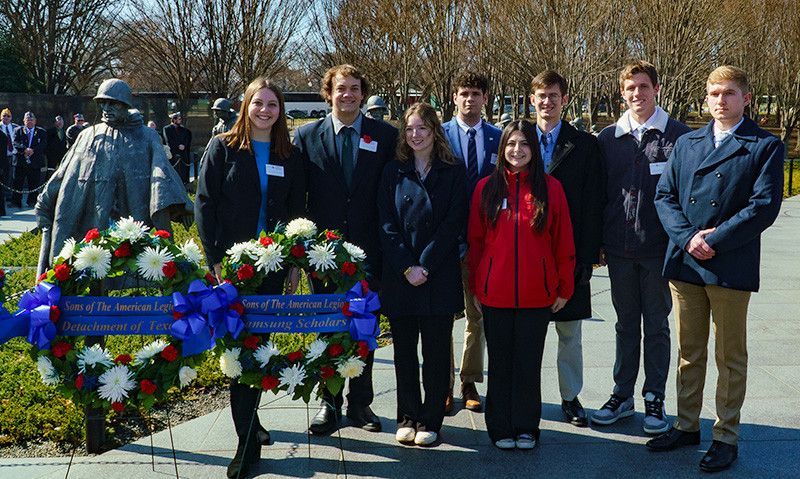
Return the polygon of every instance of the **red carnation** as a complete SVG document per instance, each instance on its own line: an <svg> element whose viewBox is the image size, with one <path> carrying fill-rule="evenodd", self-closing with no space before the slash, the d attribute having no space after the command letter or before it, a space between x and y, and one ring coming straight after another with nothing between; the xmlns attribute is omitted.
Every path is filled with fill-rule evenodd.
<svg viewBox="0 0 800 479"><path fill-rule="evenodd" d="M205 276L205 279L207 283L212 285L217 283L216 278L209 272L207 272Z"/></svg>
<svg viewBox="0 0 800 479"><path fill-rule="evenodd" d="M315 279L320 280L321 278L317 271L313 271L311 274L312 278Z"/></svg>
<svg viewBox="0 0 800 479"><path fill-rule="evenodd" d="M84 241L88 243L95 239L100 238L100 234L98 229L97 228L93 228L88 231L85 235Z"/></svg>
<svg viewBox="0 0 800 479"><path fill-rule="evenodd" d="M127 365L132 362L132 358L130 355L126 354L121 354L116 357L114 361L116 364L120 364Z"/></svg>
<svg viewBox="0 0 800 479"><path fill-rule="evenodd" d="M140 388L142 392L146 394L151 395L155 392L157 388L156 384L151 381L147 379L145 379L140 382Z"/></svg>
<svg viewBox="0 0 800 479"><path fill-rule="evenodd" d="M184 317L184 314L176 310L173 310L172 314L174 322Z"/></svg>
<svg viewBox="0 0 800 479"><path fill-rule="evenodd" d="M335 343L330 345L329 346L327 350L328 354L333 358L340 356L344 351L344 349L341 344Z"/></svg>
<svg viewBox="0 0 800 479"><path fill-rule="evenodd" d="M264 246L268 246L274 243L274 241L271 237L267 236L259 238L259 242Z"/></svg>
<svg viewBox="0 0 800 479"><path fill-rule="evenodd" d="M60 318L61 312L60 308L56 305L52 305L50 308L50 318L49 318L54 324L57 323L59 318Z"/></svg>
<svg viewBox="0 0 800 479"><path fill-rule="evenodd" d="M298 258L302 258L305 254L305 249L303 245L301 244L296 244L290 249L290 253L293 257Z"/></svg>
<svg viewBox="0 0 800 479"><path fill-rule="evenodd" d="M372 137L366 134L362 136L362 141L363 139L364 143L368 143L367 144L372 142Z"/></svg>
<svg viewBox="0 0 800 479"><path fill-rule="evenodd" d="M162 271L165 276L170 279L174 277L177 272L177 267L174 261L169 261L162 267Z"/></svg>
<svg viewBox="0 0 800 479"><path fill-rule="evenodd" d="M242 264L237 271L237 276L240 281L244 281L250 279L254 276L254 270L252 266L248 264Z"/></svg>
<svg viewBox="0 0 800 479"><path fill-rule="evenodd" d="M261 384L262 390L271 390L277 387L280 381L275 377L271 375L267 375L262 378Z"/></svg>
<svg viewBox="0 0 800 479"><path fill-rule="evenodd" d="M360 341L359 340L357 353L362 359L366 359L369 353L369 349L368 344L364 341Z"/></svg>
<svg viewBox="0 0 800 479"><path fill-rule="evenodd" d="M178 355L177 348L170 344L160 353L160 356L168 362L172 362L176 360Z"/></svg>
<svg viewBox="0 0 800 479"><path fill-rule="evenodd" d="M118 246L113 253L114 257L121 258L130 256L131 252L131 246L129 242L125 241Z"/></svg>
<svg viewBox="0 0 800 479"><path fill-rule="evenodd" d="M53 344L51 348L51 351L54 357L61 359L65 357L65 356L72 348L71 344L67 342L63 341L58 342Z"/></svg>
<svg viewBox="0 0 800 479"><path fill-rule="evenodd" d="M287 359L292 363L297 361L303 357L303 354L301 350L298 350L287 354Z"/></svg>
<svg viewBox="0 0 800 479"><path fill-rule="evenodd" d="M326 230L325 233L326 239L330 241L340 239L341 237L334 232L329 230Z"/></svg>
<svg viewBox="0 0 800 479"><path fill-rule="evenodd" d="M171 235L168 231L164 230L157 230L154 234L155 238L156 237L167 239L171 237Z"/></svg>
<svg viewBox="0 0 800 479"><path fill-rule="evenodd" d="M76 378L74 384L77 390L82 390L84 385L85 376L81 372Z"/></svg>
<svg viewBox="0 0 800 479"><path fill-rule="evenodd" d="M252 335L244 339L243 343L246 349L254 350L258 348L258 344L260 340L259 336Z"/></svg>
<svg viewBox="0 0 800 479"><path fill-rule="evenodd" d="M3 279L5 277L5 273L3 269L0 268L0 279Z"/></svg>
<svg viewBox="0 0 800 479"><path fill-rule="evenodd" d="M54 271L56 279L61 282L66 281L69 277L71 270L68 264L64 263L55 266Z"/></svg>
<svg viewBox="0 0 800 479"><path fill-rule="evenodd" d="M112 402L111 406L114 411L118 413L121 413L124 409L124 403L120 402Z"/></svg>
<svg viewBox="0 0 800 479"><path fill-rule="evenodd" d="M328 366L321 366L320 371L322 379L327 379L333 376L335 373L334 369Z"/></svg>
<svg viewBox="0 0 800 479"><path fill-rule="evenodd" d="M230 304L229 309L235 311L240 315L244 314L245 309L242 303L238 301L237 301Z"/></svg>
<svg viewBox="0 0 800 479"><path fill-rule="evenodd" d="M342 312L344 315L349 317L353 316L353 314L350 310L350 306L349 302L345 302L342 307Z"/></svg>
<svg viewBox="0 0 800 479"><path fill-rule="evenodd" d="M354 275L356 273L357 269L356 265L354 263L350 262L344 262L341 266L341 270L343 274L350 276Z"/></svg>
<svg viewBox="0 0 800 479"><path fill-rule="evenodd" d="M47 275L47 272L43 272L37 279L37 282L40 282L46 279Z"/></svg>
<svg viewBox="0 0 800 479"><path fill-rule="evenodd" d="M367 294L369 291L369 285L367 281L368 280L361 280L360 283L362 287L362 294Z"/></svg>

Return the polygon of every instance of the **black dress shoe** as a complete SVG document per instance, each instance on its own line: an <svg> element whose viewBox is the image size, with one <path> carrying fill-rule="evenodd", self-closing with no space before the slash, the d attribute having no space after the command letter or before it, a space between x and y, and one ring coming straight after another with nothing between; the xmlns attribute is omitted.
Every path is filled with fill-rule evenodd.
<svg viewBox="0 0 800 479"><path fill-rule="evenodd" d="M573 400L569 401L562 400L562 411L566 420L573 425L580 427L586 427L588 424L587 415L578 398L576 396Z"/></svg>
<svg viewBox="0 0 800 479"><path fill-rule="evenodd" d="M239 438L239 442L237 446L237 451L227 469L227 477L231 479L246 477L247 473L252 465L256 463L260 460L260 456L261 446L258 442L255 433L249 441L245 438Z"/></svg>
<svg viewBox="0 0 800 479"><path fill-rule="evenodd" d="M312 420L309 429L310 432L315 435L327 435L333 432L339 425L339 419L341 416L341 411L326 404L323 404Z"/></svg>
<svg viewBox="0 0 800 479"><path fill-rule="evenodd" d="M361 408L353 409L348 408L346 415L353 424L361 428L370 432L379 432L383 429L379 418L371 410L369 406Z"/></svg>
<svg viewBox="0 0 800 479"><path fill-rule="evenodd" d="M261 425L256 433L257 441L261 446L268 446L273 444L270 433Z"/></svg>
<svg viewBox="0 0 800 479"><path fill-rule="evenodd" d="M646 442L646 446L649 450L658 452L674 450L679 447L693 445L699 445L700 441L700 431L688 432L673 428L666 432Z"/></svg>
<svg viewBox="0 0 800 479"><path fill-rule="evenodd" d="M714 440L699 464L700 469L705 472L718 472L728 469L738 457L738 446L729 444Z"/></svg>

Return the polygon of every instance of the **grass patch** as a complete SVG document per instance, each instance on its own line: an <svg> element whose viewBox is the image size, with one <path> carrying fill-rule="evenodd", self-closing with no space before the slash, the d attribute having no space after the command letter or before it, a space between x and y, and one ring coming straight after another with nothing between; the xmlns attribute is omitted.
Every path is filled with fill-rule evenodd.
<svg viewBox="0 0 800 479"><path fill-rule="evenodd" d="M785 198L800 194L800 158L796 158L793 165L791 179L792 177L792 187L790 192L789 189L790 167L791 166L790 162L785 163L784 168L784 198Z"/></svg>

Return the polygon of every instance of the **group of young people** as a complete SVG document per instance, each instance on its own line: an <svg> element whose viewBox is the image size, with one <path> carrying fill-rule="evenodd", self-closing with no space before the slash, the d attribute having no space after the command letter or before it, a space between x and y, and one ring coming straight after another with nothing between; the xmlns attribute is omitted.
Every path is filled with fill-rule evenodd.
<svg viewBox="0 0 800 479"><path fill-rule="evenodd" d="M442 125L434 108L424 102L411 105L402 116L399 129L360 113L370 85L357 67L341 64L325 72L321 93L333 108L330 116L297 129L291 144L282 91L270 80L258 78L246 88L239 116L230 131L212 138L201 163L195 215L209 263L217 272L226 248L298 216L306 216L323 228L338 229L366 251L369 287L380 292L382 308L391 325L397 386L397 441L425 446L439 444L444 416L453 405L454 369L452 334L454 316L465 310L466 328L460 379L466 408L478 411L484 408L474 383L483 381L483 349L488 348L488 381L484 415L490 440L500 449L532 449L540 438L542 356L549 322L556 322L558 380L565 419L578 426L610 424L634 413L634 392L642 346L644 350L644 431L658 435L646 444L651 450L662 451L698 443L710 317L713 313L719 374L714 441L699 466L706 471L724 470L734 461L746 376L746 312L750 292L758 290L759 236L776 218L782 193L783 144L743 115L751 97L745 72L729 65L715 69L707 80L707 100L713 121L696 132L670 117L655 102L660 85L655 67L645 61L634 61L621 68L619 89L629 110L596 138L560 119L569 99L566 79L550 70L533 78L530 94L537 121L512 121L502 131L480 118L489 96L486 77L467 70L452 80L456 117ZM591 317L590 284L594 264L607 262L618 323L614 389L609 400L589 418L578 399L583 379L581 320ZM247 472L271 437L257 420L249 427L260 393L233 383L230 398L239 446L227 471L230 478ZM377 433L383 426L372 410L372 353L362 376L350 381L346 415L352 424ZM663 403L671 350L668 317L675 301L679 348L677 420L670 426ZM338 428L344 400L327 394L309 429L315 434L327 434ZM263 293L279 293L286 273L273 273L264 281ZM417 346L422 341L422 388Z"/></svg>

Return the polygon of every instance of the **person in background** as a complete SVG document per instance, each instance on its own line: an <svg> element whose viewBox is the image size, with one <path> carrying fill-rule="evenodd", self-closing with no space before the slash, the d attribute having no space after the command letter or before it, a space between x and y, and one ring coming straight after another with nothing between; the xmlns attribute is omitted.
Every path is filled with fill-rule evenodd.
<svg viewBox="0 0 800 479"><path fill-rule="evenodd" d="M63 117L59 115L55 117L54 126L47 130L47 148L46 152L47 164L47 171L44 178L45 182L49 178L58 166L63 158L67 150L67 141Z"/></svg>
<svg viewBox="0 0 800 479"><path fill-rule="evenodd" d="M38 190L42 183L42 170L46 170L46 159L45 154L47 147L47 131L36 125L37 121L36 116L28 110L23 117L24 125L15 129L13 141L16 152L16 163L13 187L15 191L12 197L12 204L17 208L22 208L22 191L27 189L27 196L26 205L33 208L37 202Z"/></svg>
<svg viewBox="0 0 800 479"><path fill-rule="evenodd" d="M163 128L163 134L164 142L170 149L172 157L171 162L186 186L189 182L191 160L191 154L192 134L190 130L182 125L182 116L180 112L176 112L170 115L171 123Z"/></svg>
<svg viewBox="0 0 800 479"><path fill-rule="evenodd" d="M79 133L87 126L87 124L82 113L75 113L73 116L73 124L69 126L66 130L67 144L67 148L70 148L75 142Z"/></svg>

